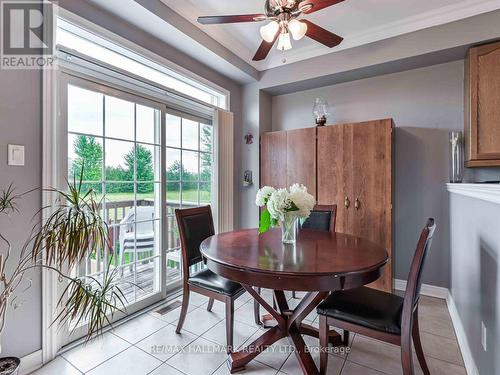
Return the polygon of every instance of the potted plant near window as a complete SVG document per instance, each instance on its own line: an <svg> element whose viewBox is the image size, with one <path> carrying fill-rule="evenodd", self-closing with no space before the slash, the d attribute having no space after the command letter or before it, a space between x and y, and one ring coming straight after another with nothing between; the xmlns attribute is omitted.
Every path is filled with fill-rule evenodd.
<svg viewBox="0 0 500 375"><path fill-rule="evenodd" d="M42 208L46 218L43 222L35 225L28 238L18 251L19 257L12 259L14 252L12 243L0 232L0 336L5 326L6 312L18 287L25 282L29 282L25 277L27 272L36 268L44 268L56 273L59 277L59 281L66 284L64 291L60 297L54 322L61 324L75 323L73 326L86 322L86 341L102 333L104 326L110 323L113 316L118 310L124 312L126 299L119 286L120 282L118 271L109 264L105 268L100 277L72 277L70 271L88 256L105 251L110 245L107 225L100 215L101 203L92 189L84 189L82 168L80 176L67 184L67 191L51 188L45 190L54 195L54 205ZM9 216L19 213L17 203L24 194L16 194L14 187L10 186L0 191L0 215ZM17 374L20 363L18 357L0 358L0 374L5 375Z"/></svg>

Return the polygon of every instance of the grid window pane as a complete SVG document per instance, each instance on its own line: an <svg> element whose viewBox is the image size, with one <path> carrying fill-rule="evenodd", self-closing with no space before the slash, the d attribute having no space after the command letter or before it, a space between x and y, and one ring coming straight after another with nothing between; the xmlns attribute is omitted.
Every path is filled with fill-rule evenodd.
<svg viewBox="0 0 500 375"><path fill-rule="evenodd" d="M68 173L69 181L78 180L79 181L83 167L83 181L90 182L102 181L103 145L102 139L89 135L78 135L69 133L68 136Z"/></svg>
<svg viewBox="0 0 500 375"><path fill-rule="evenodd" d="M106 180L109 181L122 181L133 182L135 175L135 146L133 142L128 142L115 140L105 139L105 158Z"/></svg>
<svg viewBox="0 0 500 375"><path fill-rule="evenodd" d="M159 170L160 162L160 147L156 146L141 144L136 144L136 167L137 175L136 177L138 181L151 181L151 182L160 180Z"/></svg>
<svg viewBox="0 0 500 375"><path fill-rule="evenodd" d="M187 182L182 182L181 190L182 198L182 206L185 208L197 206L199 202L199 192L198 190L199 186L199 182L189 182L185 181Z"/></svg>
<svg viewBox="0 0 500 375"><path fill-rule="evenodd" d="M182 119L182 148L184 149L199 150L199 123L191 120Z"/></svg>
<svg viewBox="0 0 500 375"><path fill-rule="evenodd" d="M166 133L165 131L166 139L166 146L180 148L181 146L181 118L179 117L167 114L166 117Z"/></svg>
<svg viewBox="0 0 500 375"><path fill-rule="evenodd" d="M166 153L166 177L167 181L181 181L181 150L175 149L167 148Z"/></svg>
<svg viewBox="0 0 500 375"><path fill-rule="evenodd" d="M209 125L204 124L200 124L200 149L201 151L210 152L212 151L213 127Z"/></svg>
<svg viewBox="0 0 500 375"><path fill-rule="evenodd" d="M200 183L200 203L205 204L210 204L212 200L211 187L211 183Z"/></svg>
<svg viewBox="0 0 500 375"><path fill-rule="evenodd" d="M208 153L200 153L200 180L208 182L212 180L212 154Z"/></svg>
<svg viewBox="0 0 500 375"><path fill-rule="evenodd" d="M97 92L84 89L72 85L68 85L67 120L68 131L92 135L98 135L102 136L103 132L103 95Z"/></svg>
<svg viewBox="0 0 500 375"><path fill-rule="evenodd" d="M183 164L182 173L182 181L199 181L199 153L192 151L186 151L182 150L182 166Z"/></svg>
<svg viewBox="0 0 500 375"><path fill-rule="evenodd" d="M107 137L130 140L134 140L135 134L135 104L124 100L108 96L105 96L105 136Z"/></svg>
<svg viewBox="0 0 500 375"><path fill-rule="evenodd" d="M160 144L160 137L159 130L157 124L157 117L158 111L152 108L147 107L140 105L136 105L136 123L137 121L136 130L136 137L138 142L141 142L153 144Z"/></svg>

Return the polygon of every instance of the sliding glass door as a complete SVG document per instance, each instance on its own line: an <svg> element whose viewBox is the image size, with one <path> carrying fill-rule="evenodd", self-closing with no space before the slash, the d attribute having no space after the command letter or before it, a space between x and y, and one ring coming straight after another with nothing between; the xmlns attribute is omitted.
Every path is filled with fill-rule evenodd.
<svg viewBox="0 0 500 375"><path fill-rule="evenodd" d="M212 200L213 133L211 121L203 118L172 110L167 110L165 121L166 137L165 141L166 167L165 171L166 179L166 189L167 199L166 203L167 219L167 243L168 247L167 254L167 284L169 288L174 288L179 285L182 277L180 270L180 245L179 234L175 217L175 208L188 208L211 204Z"/></svg>
<svg viewBox="0 0 500 375"><path fill-rule="evenodd" d="M167 104L74 76L62 72L60 82L60 115L63 163L61 167L70 182L83 176L83 190L95 190L101 200L102 214L108 225L109 231L110 247L99 254L89 254L86 259L74 272L74 276L101 279L108 264L119 276L120 287L127 298L127 315L163 299L180 288L182 277L182 263L179 235L175 219L175 209L211 204L213 185L213 133L211 119L170 109ZM63 346L85 335L85 323L78 327L66 327L61 336ZM114 319L123 318L124 314L117 314Z"/></svg>

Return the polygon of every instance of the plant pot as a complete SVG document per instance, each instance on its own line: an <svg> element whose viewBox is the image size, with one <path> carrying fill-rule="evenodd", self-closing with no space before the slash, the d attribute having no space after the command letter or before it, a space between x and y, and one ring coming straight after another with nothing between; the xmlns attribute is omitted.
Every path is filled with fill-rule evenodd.
<svg viewBox="0 0 500 375"><path fill-rule="evenodd" d="M17 375L19 370L20 363L20 359L15 357L3 357L5 358L0 358L0 375Z"/></svg>

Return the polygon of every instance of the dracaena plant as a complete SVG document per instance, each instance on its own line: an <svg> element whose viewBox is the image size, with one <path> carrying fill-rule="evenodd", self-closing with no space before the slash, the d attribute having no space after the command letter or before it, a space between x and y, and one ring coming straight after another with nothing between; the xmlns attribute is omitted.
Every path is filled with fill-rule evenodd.
<svg viewBox="0 0 500 375"><path fill-rule="evenodd" d="M102 204L94 191L83 189L83 166L79 177L67 182L67 190L61 190L52 188L44 190L54 195L55 199L54 204L41 210L47 218L39 225L35 225L20 250L20 257L15 260L13 272L7 271L7 263L12 255L12 243L0 232L0 335L4 329L7 309L15 299L14 295L18 287L24 282L30 285L31 281L26 279L26 272L36 268L45 268L57 274L60 282L67 284L58 302L54 323L69 324L74 327L83 322L87 323L86 340L100 334L105 326L111 323L111 319L116 312L124 312L126 299L120 288L119 272L109 264L105 268L101 277L72 277L70 271L90 255L98 255L110 247L107 225L100 214ZM10 216L19 212L17 201L30 192L17 195L12 184L0 192L0 216Z"/></svg>

